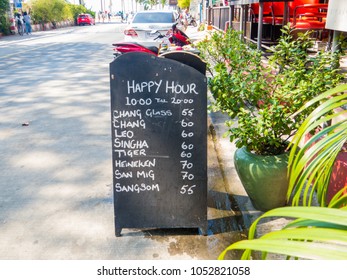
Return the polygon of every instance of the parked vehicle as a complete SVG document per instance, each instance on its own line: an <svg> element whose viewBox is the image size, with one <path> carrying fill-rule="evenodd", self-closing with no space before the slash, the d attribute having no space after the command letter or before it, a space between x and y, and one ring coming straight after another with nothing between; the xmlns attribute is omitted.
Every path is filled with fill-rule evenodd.
<svg viewBox="0 0 347 280"><path fill-rule="evenodd" d="M178 23L179 14L175 11L155 11L151 10L149 11L141 11L136 13L124 31L124 42L129 42L136 43L140 44L144 46L154 46L159 47L160 43L157 38L158 37L158 33L168 35L172 32L172 28L173 24ZM156 33L152 31L158 31Z"/></svg>
<svg viewBox="0 0 347 280"><path fill-rule="evenodd" d="M190 14L187 16L187 24L193 26L193 27L197 27L197 23L194 17Z"/></svg>
<svg viewBox="0 0 347 280"><path fill-rule="evenodd" d="M95 25L95 19L89 14L80 14L79 16L78 14L77 21L77 25L81 26L82 25Z"/></svg>
<svg viewBox="0 0 347 280"><path fill-rule="evenodd" d="M140 44L136 42L121 42L113 44L114 56L115 58L124 53L137 51L140 52L145 52L153 54L158 55L166 51L174 48L179 50L183 50L183 46L188 46L190 43L189 38L184 32L177 28L177 23L172 25L170 30L164 34L157 30L152 30L149 35L154 39L155 44L150 46Z"/></svg>

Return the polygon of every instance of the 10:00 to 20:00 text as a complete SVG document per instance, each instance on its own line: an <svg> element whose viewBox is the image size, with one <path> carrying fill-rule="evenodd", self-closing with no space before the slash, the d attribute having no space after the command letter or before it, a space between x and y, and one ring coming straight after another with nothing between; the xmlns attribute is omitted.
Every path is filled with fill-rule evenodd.
<svg viewBox="0 0 347 280"><path fill-rule="evenodd" d="M220 276L227 275L250 275L250 267L245 266L247 267L191 267L191 275L222 275Z"/></svg>
<svg viewBox="0 0 347 280"><path fill-rule="evenodd" d="M125 97L125 105L128 106L149 106L153 104L153 102L152 98L133 98ZM194 99L188 98L182 99L174 97L171 97L171 103L176 105L183 104L192 104L194 103ZM165 99L154 98L154 100L158 103L167 103L169 102Z"/></svg>

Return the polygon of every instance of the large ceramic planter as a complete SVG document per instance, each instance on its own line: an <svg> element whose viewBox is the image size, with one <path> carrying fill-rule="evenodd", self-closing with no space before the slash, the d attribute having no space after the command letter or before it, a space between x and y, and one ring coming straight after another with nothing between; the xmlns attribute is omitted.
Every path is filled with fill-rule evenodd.
<svg viewBox="0 0 347 280"><path fill-rule="evenodd" d="M240 179L254 207L259 210L266 211L279 207L285 206L286 202L286 196L288 188L287 167L289 154L287 153L281 155L271 156L263 156L254 154L250 152L245 147L236 150L234 157L234 164Z"/></svg>

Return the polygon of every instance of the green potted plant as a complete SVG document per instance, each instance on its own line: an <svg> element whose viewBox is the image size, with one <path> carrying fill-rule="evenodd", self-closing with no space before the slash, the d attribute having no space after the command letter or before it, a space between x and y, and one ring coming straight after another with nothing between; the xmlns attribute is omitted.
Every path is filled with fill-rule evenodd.
<svg viewBox="0 0 347 280"><path fill-rule="evenodd" d="M299 128L295 136L291 141L292 148L289 163L290 187L287 193L288 197L293 196L292 206L279 208L268 211L253 223L249 231L248 240L237 242L227 247L218 258L224 259L229 250L243 250L242 259L250 259L258 256L263 259L271 258L271 253L280 254L287 258L347 260L347 185L339 190L327 204L324 200L335 159L343 145L347 140L347 122L346 118L332 122L332 126L326 126L318 131L309 141L304 142L305 135L327 122L337 119L340 114L347 113L347 108L343 109L347 104L347 84L343 84L321 94L308 102L296 113L299 114L308 107L315 107L319 105L307 118ZM261 220L265 220L272 217L278 217L297 218L293 222L289 222L284 228L275 232L270 232L257 237L257 226ZM312 206L314 192L319 199L321 207ZM262 252L261 256L253 253L258 251Z"/></svg>
<svg viewBox="0 0 347 280"><path fill-rule="evenodd" d="M211 106L212 110L228 114L229 118L226 124L229 128L227 134L237 147L234 158L235 167L242 183L255 208L264 211L285 205L287 201L286 197L288 186L287 172L288 152L288 142L313 108L308 108L299 114L294 114L301 106L321 92L333 87L341 81L342 77L338 70L339 53L332 53L320 52L313 56L308 51L313 45L309 32L300 34L294 39L291 28L287 25L282 29L283 34L267 60L263 57L261 52L252 44L247 44L241 38L241 33L229 28L225 33L217 31L211 33L210 38L198 43L198 47L210 73L209 88L212 95Z"/></svg>

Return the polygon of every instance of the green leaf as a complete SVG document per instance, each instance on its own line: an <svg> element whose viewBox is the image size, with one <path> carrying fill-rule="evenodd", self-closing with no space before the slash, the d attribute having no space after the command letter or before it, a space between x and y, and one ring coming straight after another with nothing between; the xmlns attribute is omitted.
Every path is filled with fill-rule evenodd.
<svg viewBox="0 0 347 280"><path fill-rule="evenodd" d="M245 240L237 242L231 245L222 252L218 258L220 260L224 259L227 252L231 250L247 250L261 251L269 253L280 254L285 256L289 256L306 259L319 260L347 260L347 248L343 247L339 244L334 244L318 243L297 241L287 240L276 240L258 239L256 240ZM242 258L243 260L250 259L250 256L247 251L246 251Z"/></svg>
<svg viewBox="0 0 347 280"><path fill-rule="evenodd" d="M329 121L335 119L340 115L347 112L347 110L341 110L341 106L347 105L347 94L343 92L347 89L347 85L343 84L325 92L310 101L299 110L296 115L320 102L320 104L306 119L302 124L290 144L291 150L289 158L289 166L288 170L289 178L289 187L287 197L293 197L293 205L299 205L301 198L301 193L305 194L303 201L304 205L307 203L311 205L313 190L317 190L317 196L321 205L325 207L325 201L326 191L333 165L337 156L347 139L347 120L345 119L332 125L322 129L313 135L311 139L302 145L300 144L305 141L305 137L313 130L324 125ZM312 189L309 200L306 195L310 189Z"/></svg>
<svg viewBox="0 0 347 280"><path fill-rule="evenodd" d="M299 258L312 259L347 259L347 208L338 209L321 207L283 207L268 211L256 220L251 226L249 232L249 239L240 241L233 244L228 247L220 254L219 259L223 259L229 250L245 250L242 257L244 259L250 259L252 251L258 251L267 252L262 256L265 257L270 253L281 254ZM271 217L277 217L298 218L295 221L288 223L286 227L278 231L268 233L255 240L256 228L258 224L261 220Z"/></svg>

